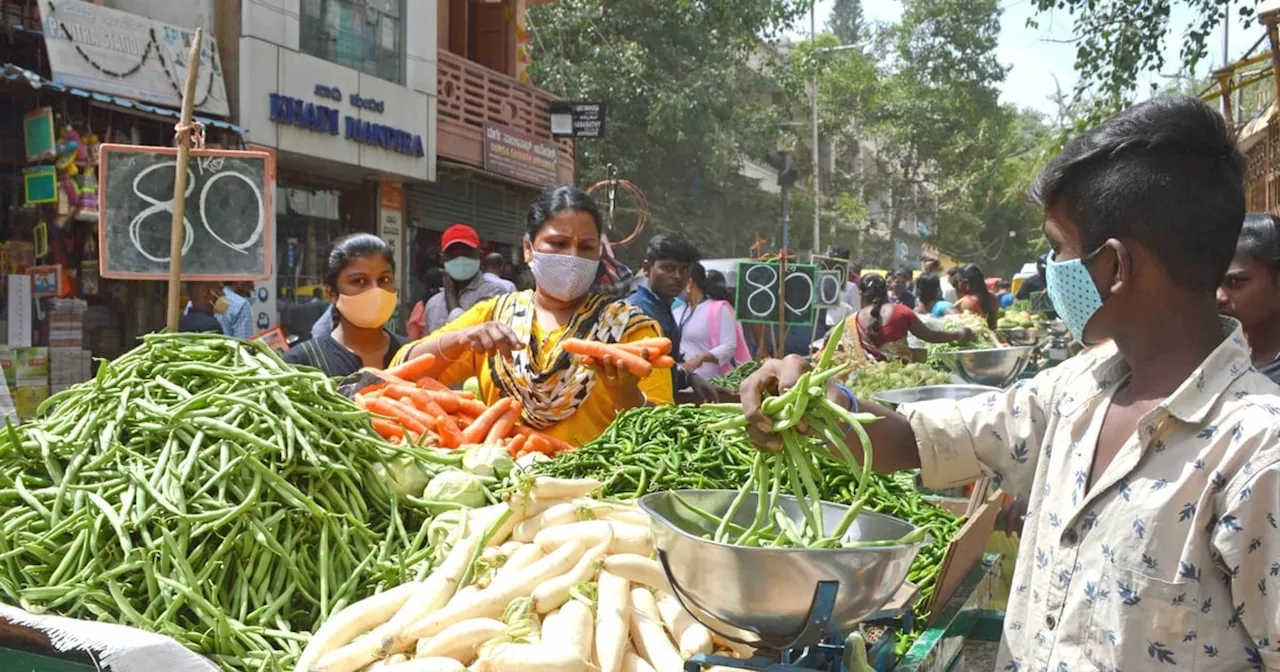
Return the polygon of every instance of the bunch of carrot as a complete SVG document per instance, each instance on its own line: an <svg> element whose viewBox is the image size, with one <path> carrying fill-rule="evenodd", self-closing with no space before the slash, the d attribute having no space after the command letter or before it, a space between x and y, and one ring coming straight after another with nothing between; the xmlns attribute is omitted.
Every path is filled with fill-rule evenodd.
<svg viewBox="0 0 1280 672"><path fill-rule="evenodd" d="M360 407L374 414L373 426L380 436L392 442L408 441L417 445L432 443L442 448L455 449L474 444L505 445L514 458L533 451L550 456L572 448L569 444L519 423L523 408L518 401L504 397L488 407L468 391L453 390L423 373L431 369L434 359L430 354L386 370L373 372L382 382L367 386L356 395L354 401Z"/></svg>
<svg viewBox="0 0 1280 672"><path fill-rule="evenodd" d="M673 368L676 360L671 356L672 344L668 338L657 337L634 341L629 343L603 343L598 341L570 338L562 340L562 349L572 354L600 361L607 356L626 367L630 373L640 378L644 378L651 374L654 368Z"/></svg>

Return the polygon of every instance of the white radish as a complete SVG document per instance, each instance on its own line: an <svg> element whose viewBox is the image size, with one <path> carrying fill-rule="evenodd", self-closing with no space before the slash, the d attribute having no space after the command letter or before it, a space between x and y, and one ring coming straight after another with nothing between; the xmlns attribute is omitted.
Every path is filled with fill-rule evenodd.
<svg viewBox="0 0 1280 672"><path fill-rule="evenodd" d="M409 582L352 604L329 617L312 638L295 666L295 672L307 672L315 662L327 653L350 643L358 636L386 622L401 608L422 585L418 582Z"/></svg>
<svg viewBox="0 0 1280 672"><path fill-rule="evenodd" d="M520 548L526 545L525 543L518 541L511 540L503 544L499 548L499 553L501 557L509 558Z"/></svg>
<svg viewBox="0 0 1280 672"><path fill-rule="evenodd" d="M602 672L618 672L622 669L626 650L629 644L630 618L630 581L602 569L597 582L597 616L595 638L595 661L600 665Z"/></svg>
<svg viewBox="0 0 1280 672"><path fill-rule="evenodd" d="M624 511L609 511L596 514L597 519L607 520L646 527L650 525L651 521L650 517L642 512L634 510L626 510Z"/></svg>
<svg viewBox="0 0 1280 672"><path fill-rule="evenodd" d="M600 481L591 478L577 479L562 479L540 476L534 478L530 491L530 496L536 500L557 499L572 499L586 496L597 490L604 484Z"/></svg>
<svg viewBox="0 0 1280 672"><path fill-rule="evenodd" d="M395 654L385 659L385 664L389 666L401 663L408 661L410 657L404 654Z"/></svg>
<svg viewBox="0 0 1280 672"><path fill-rule="evenodd" d="M657 672L654 667L634 650L628 650L625 654L620 668L621 672Z"/></svg>
<svg viewBox="0 0 1280 672"><path fill-rule="evenodd" d="M420 658L442 657L452 658L465 663L475 658L477 649L487 641L505 635L508 626L500 620L489 618L475 618L453 624L431 638L418 640L415 655Z"/></svg>
<svg viewBox="0 0 1280 672"><path fill-rule="evenodd" d="M603 570L624 578L631 582L649 587L664 592L673 592L665 572L658 561L641 555L633 554L614 554L606 558Z"/></svg>
<svg viewBox="0 0 1280 672"><path fill-rule="evenodd" d="M386 667L387 661L386 659L380 659L362 668L362 672L381 672Z"/></svg>
<svg viewBox="0 0 1280 672"><path fill-rule="evenodd" d="M583 660L566 648L555 648L540 644L528 644L504 643L494 648L492 654L482 661L483 668L496 672L594 672L598 670L590 661Z"/></svg>
<svg viewBox="0 0 1280 672"><path fill-rule="evenodd" d="M545 556L544 552L534 544L525 544L512 555L503 566L498 569L490 583L496 582L517 574L522 570Z"/></svg>
<svg viewBox="0 0 1280 672"><path fill-rule="evenodd" d="M435 635L454 623L467 619L483 617L496 618L502 614L512 600L530 595L536 587L551 578L563 575L571 569L587 549L582 543L574 541L563 546L518 574L492 584L464 601L452 601L446 607L428 615L399 633L392 651L400 651L419 638Z"/></svg>
<svg viewBox="0 0 1280 672"><path fill-rule="evenodd" d="M554 638L551 630L543 623L544 642L554 641L559 646L566 647L582 660L592 662L594 647L594 619L590 607L579 600L574 599L567 602L556 615Z"/></svg>
<svg viewBox="0 0 1280 672"><path fill-rule="evenodd" d="M571 590L578 584L592 579L599 570L610 544L611 539L605 539L586 551L570 571L560 576L547 580L533 590L531 596L535 613L544 614L562 606L569 600Z"/></svg>
<svg viewBox="0 0 1280 672"><path fill-rule="evenodd" d="M628 553L646 556L652 552L652 539L648 527L608 521L593 520L561 525L544 529L535 538L534 543L545 551L549 551L571 540L578 540L585 544L592 546L612 537L608 550L609 554Z"/></svg>
<svg viewBox="0 0 1280 672"><path fill-rule="evenodd" d="M631 592L632 604L631 617L632 639L638 652L658 670L664 672L682 670L684 660L668 635L660 619L655 599L647 588L634 588Z"/></svg>
<svg viewBox="0 0 1280 672"><path fill-rule="evenodd" d="M564 502L551 507L546 510L519 523L512 532L512 538L519 541L532 542L539 531L549 527L578 522L578 506L571 502Z"/></svg>
<svg viewBox="0 0 1280 672"><path fill-rule="evenodd" d="M466 668L463 664L451 658L439 657L431 657L427 658L414 658L398 664L385 667L381 672L465 672Z"/></svg>
<svg viewBox="0 0 1280 672"><path fill-rule="evenodd" d="M686 611L677 598L668 593L659 593L656 600L659 613L662 621L676 643L681 657L686 660L698 654L710 654L713 648L712 635L709 629L699 623Z"/></svg>

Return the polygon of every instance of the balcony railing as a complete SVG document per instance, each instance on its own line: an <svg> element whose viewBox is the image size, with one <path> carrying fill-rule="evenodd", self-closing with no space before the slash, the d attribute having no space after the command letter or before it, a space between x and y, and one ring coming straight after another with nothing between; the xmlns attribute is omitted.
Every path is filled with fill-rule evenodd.
<svg viewBox="0 0 1280 672"><path fill-rule="evenodd" d="M560 182L571 183L574 177L574 159L572 141L553 139L550 132L549 103L559 98L531 85L523 83L442 49L438 53L437 143L439 155L476 166L483 167L483 128L486 121L495 122L555 143L559 149L557 163Z"/></svg>

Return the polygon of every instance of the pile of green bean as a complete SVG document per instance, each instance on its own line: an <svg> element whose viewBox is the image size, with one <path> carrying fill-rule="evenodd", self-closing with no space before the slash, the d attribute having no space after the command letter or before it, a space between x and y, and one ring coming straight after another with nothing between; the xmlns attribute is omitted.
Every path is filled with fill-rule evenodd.
<svg viewBox="0 0 1280 672"><path fill-rule="evenodd" d="M716 378L711 381L715 386L734 391L738 390L742 382L753 373L760 368L762 362L758 360L753 360L742 363L723 376Z"/></svg>
<svg viewBox="0 0 1280 672"><path fill-rule="evenodd" d="M169 635L228 670L289 669L317 622L382 585L398 584L429 569L424 512L398 496L385 470L405 461L429 473L453 461L431 452L388 445L373 432L368 415L343 398L321 372L290 368L263 344L210 335L160 334L147 336L143 345L112 362L103 362L96 378L50 398L35 421L0 432L0 595L30 611L118 623Z"/></svg>

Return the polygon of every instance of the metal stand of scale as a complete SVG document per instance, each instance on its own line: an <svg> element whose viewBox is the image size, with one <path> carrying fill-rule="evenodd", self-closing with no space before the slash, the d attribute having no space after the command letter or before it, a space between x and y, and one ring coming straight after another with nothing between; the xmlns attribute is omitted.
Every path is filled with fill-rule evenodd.
<svg viewBox="0 0 1280 672"><path fill-rule="evenodd" d="M815 590L806 625L789 646L744 660L704 654L700 654L685 662L684 672L699 672L710 667L716 667L765 672L790 672L820 670L826 672L847 672L851 663L846 656L846 639L839 636L823 638L829 624L840 585L838 581L820 581ZM804 643L818 641L815 645Z"/></svg>

